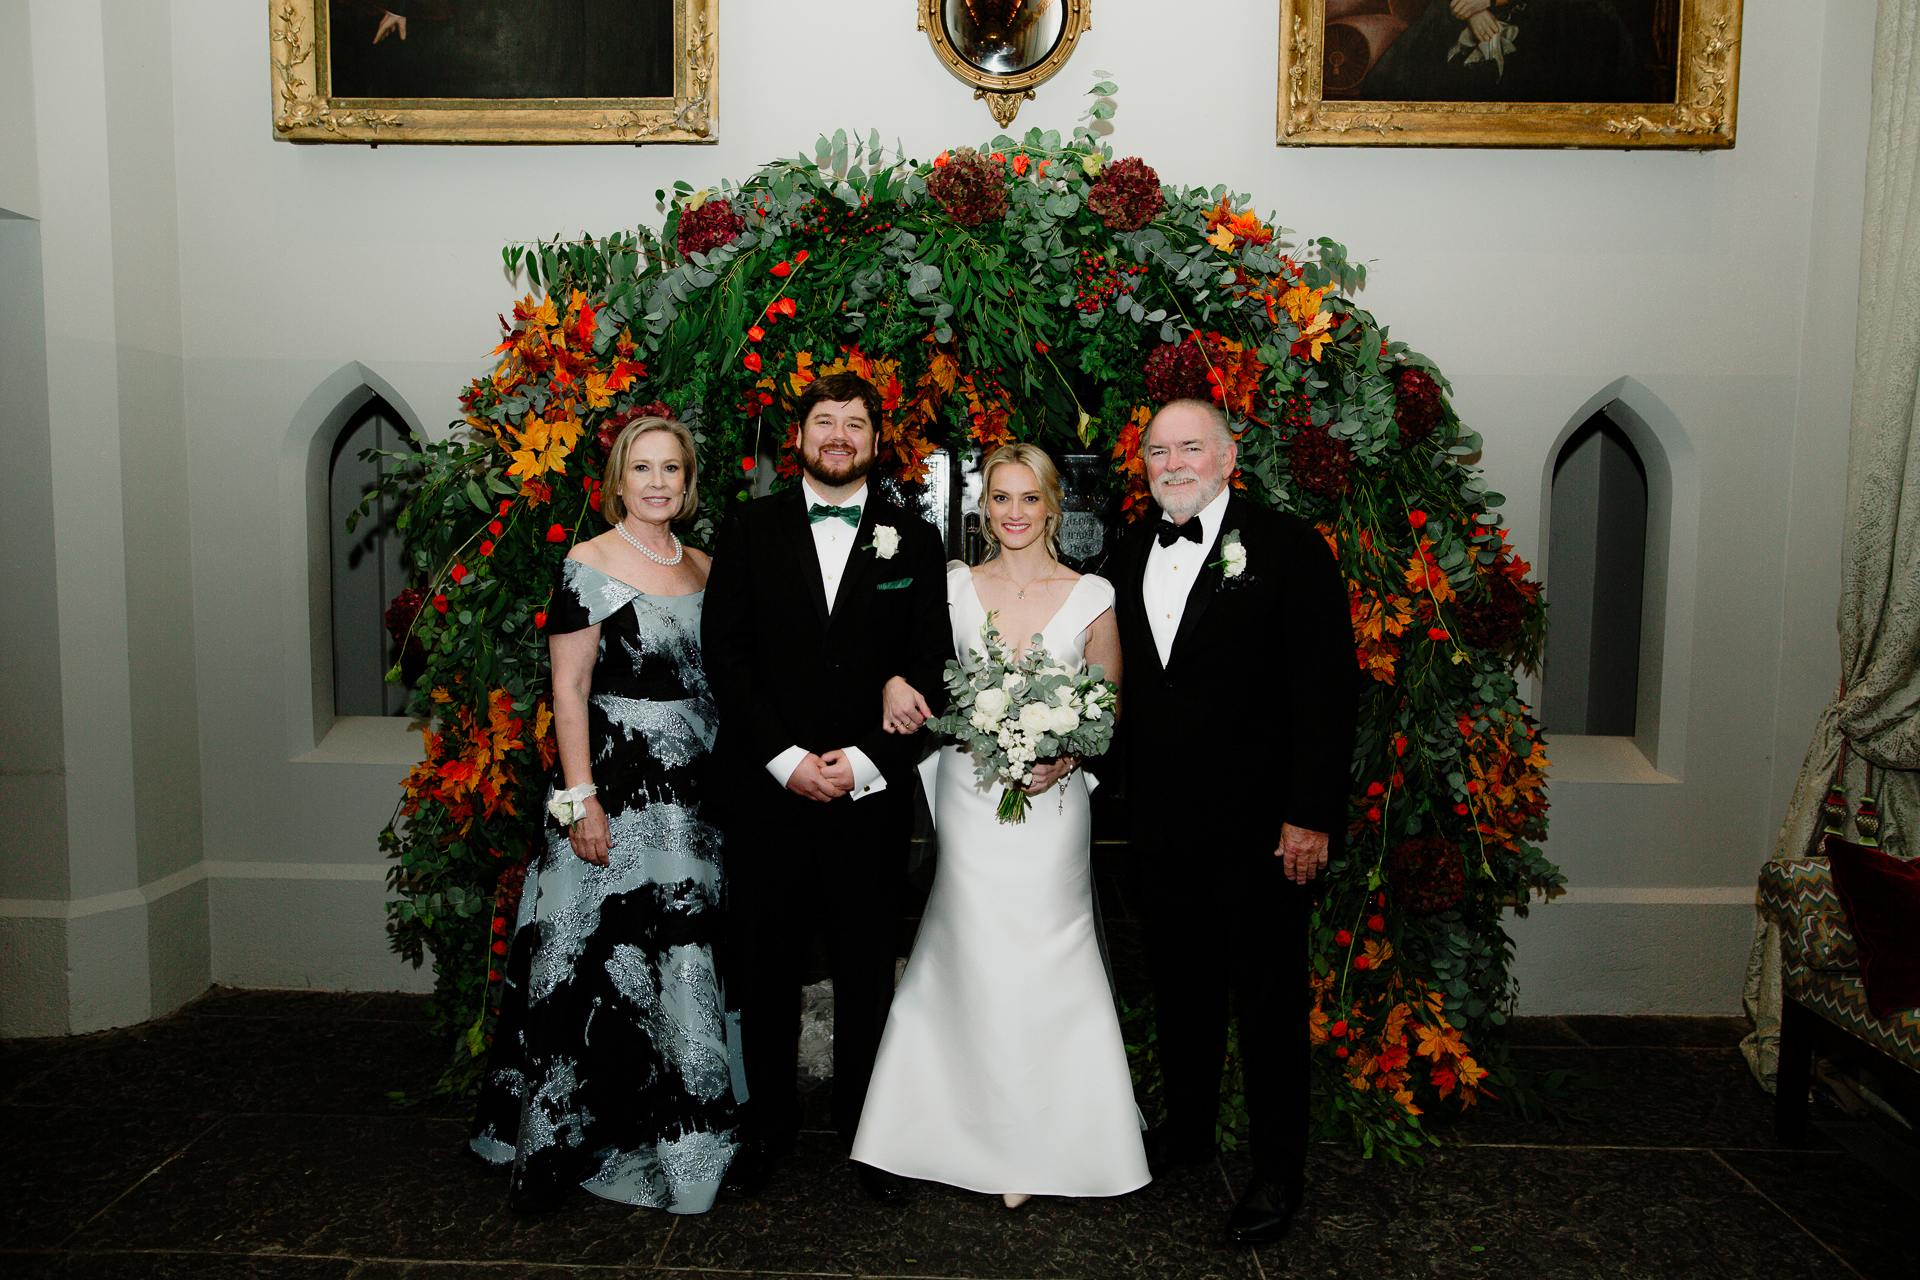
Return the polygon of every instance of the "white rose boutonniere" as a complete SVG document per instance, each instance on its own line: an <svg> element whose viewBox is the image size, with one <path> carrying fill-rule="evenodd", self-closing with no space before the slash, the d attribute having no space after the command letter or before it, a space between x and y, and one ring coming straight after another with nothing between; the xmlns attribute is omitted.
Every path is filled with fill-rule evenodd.
<svg viewBox="0 0 1920 1280"><path fill-rule="evenodd" d="M1221 547L1221 559L1212 566L1221 568L1225 579L1231 580L1239 578L1245 571L1248 559L1247 552L1240 538L1238 530L1230 530L1223 537Z"/></svg>
<svg viewBox="0 0 1920 1280"><path fill-rule="evenodd" d="M897 530L891 526L876 525L873 531L872 540L865 549L873 550L879 559L888 560L895 556L900 546L900 536Z"/></svg>

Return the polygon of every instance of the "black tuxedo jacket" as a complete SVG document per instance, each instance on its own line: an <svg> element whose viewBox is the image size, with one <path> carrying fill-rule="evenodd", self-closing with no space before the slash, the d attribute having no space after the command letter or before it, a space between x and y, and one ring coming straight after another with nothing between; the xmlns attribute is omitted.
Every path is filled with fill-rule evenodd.
<svg viewBox="0 0 1920 1280"><path fill-rule="evenodd" d="M881 730L883 685L895 674L905 678L933 704L942 702L944 663L953 656L944 582L944 556L937 534L923 519L885 501L871 485L833 610L829 615L801 485L732 508L722 522L706 592L702 631L705 665L721 718L715 751L721 767L773 783L764 766L786 749L796 745L816 754L851 746L862 750L901 795L911 795L911 775L922 745L917 735L892 735ZM875 548L874 530L890 525L901 537L896 555L882 559Z"/></svg>
<svg viewBox="0 0 1920 1280"><path fill-rule="evenodd" d="M1337 850L1345 830L1359 681L1345 582L1325 539L1306 521L1230 495L1223 523L1188 598L1167 664L1161 662L1144 607L1141 587L1160 519L1143 517L1127 535L1111 563L1125 675L1121 726L1131 835L1148 848L1183 833L1273 850L1283 823L1328 834ZM1221 566L1224 537L1237 530L1248 557L1239 577L1226 578Z"/></svg>

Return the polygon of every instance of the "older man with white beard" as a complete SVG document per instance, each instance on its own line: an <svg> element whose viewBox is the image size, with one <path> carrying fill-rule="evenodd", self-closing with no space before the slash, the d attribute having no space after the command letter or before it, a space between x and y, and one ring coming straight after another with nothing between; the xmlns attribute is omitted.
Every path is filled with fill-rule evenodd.
<svg viewBox="0 0 1920 1280"><path fill-rule="evenodd" d="M1344 582L1325 539L1303 520L1262 507L1230 491L1238 452L1225 416L1211 404L1183 399L1166 405L1151 422L1143 444L1150 489L1163 515L1141 520L1116 553L1112 572L1126 673L1123 728L1129 840L1140 872L1167 1117L1147 1140L1155 1175L1212 1159L1231 991L1238 1017L1254 1171L1227 1223L1229 1240L1252 1246L1284 1237L1304 1194L1309 1098L1306 929L1313 884L1343 834L1359 684Z"/></svg>

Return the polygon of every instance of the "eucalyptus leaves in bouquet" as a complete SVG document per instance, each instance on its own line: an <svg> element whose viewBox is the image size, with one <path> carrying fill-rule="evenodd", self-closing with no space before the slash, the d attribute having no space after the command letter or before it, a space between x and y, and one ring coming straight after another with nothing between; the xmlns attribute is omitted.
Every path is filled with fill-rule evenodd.
<svg viewBox="0 0 1920 1280"><path fill-rule="evenodd" d="M1023 822L1031 800L1022 788L1031 783L1035 764L1064 755L1085 759L1104 754L1111 744L1116 718L1117 689L1097 663L1077 673L1055 662L1037 632L1024 656L1015 661L989 615L981 630L985 653L973 649L946 664L945 682L951 700L947 714L929 722L935 732L953 737L974 757L977 776L983 784L997 778L1004 784L996 815L1004 823Z"/></svg>

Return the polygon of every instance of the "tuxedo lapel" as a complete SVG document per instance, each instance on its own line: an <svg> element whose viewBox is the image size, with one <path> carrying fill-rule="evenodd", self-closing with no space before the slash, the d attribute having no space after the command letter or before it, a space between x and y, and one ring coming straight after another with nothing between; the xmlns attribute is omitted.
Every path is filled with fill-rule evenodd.
<svg viewBox="0 0 1920 1280"><path fill-rule="evenodd" d="M1202 620L1222 581L1221 544L1226 533L1232 529L1237 496L1229 495L1220 531L1208 548L1207 556L1190 592L1170 652L1168 666L1172 665Z"/></svg>
<svg viewBox="0 0 1920 1280"><path fill-rule="evenodd" d="M789 551L790 571L804 582L803 590L812 602L819 625L824 631L830 620L819 561L807 512L807 502L804 486L797 484L786 493L787 505L781 520L781 540Z"/></svg>

